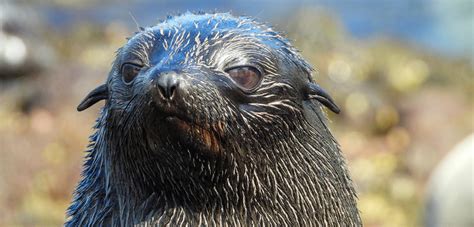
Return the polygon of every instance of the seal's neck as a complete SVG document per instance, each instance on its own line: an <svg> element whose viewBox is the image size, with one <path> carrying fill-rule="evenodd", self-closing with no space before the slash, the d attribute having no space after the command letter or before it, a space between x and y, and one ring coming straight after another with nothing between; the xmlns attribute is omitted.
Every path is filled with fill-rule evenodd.
<svg viewBox="0 0 474 227"><path fill-rule="evenodd" d="M129 215L127 219L121 221L127 223L147 220L151 216L155 220L164 217L176 217L176 221L185 216L211 221L227 221L235 224L243 220L251 220L255 224L264 219L272 220L276 223L285 223L289 220L325 220L330 213L335 221L339 217L343 218L346 203L353 202L353 192L338 148L334 141L320 133L315 133L308 124L309 130L303 129L288 134L288 138L274 142L250 146L230 147L226 151L226 158L200 155L200 151L196 151L177 142L150 138L150 135L142 134L138 131L132 133L136 138L121 136L109 128L104 135L110 137L107 149L103 151L107 158L107 181L114 192L120 211ZM112 143L112 138L123 138ZM137 138L146 139L146 143L133 141L144 141Z"/></svg>
<svg viewBox="0 0 474 227"><path fill-rule="evenodd" d="M358 219L354 192L339 149L328 132L317 130L309 124L288 133L286 138L264 143L245 146L229 146L225 158L200 155L198 151L165 138L161 139L137 130L132 132L109 127L99 123L97 137L93 137L95 144L85 165L84 178L80 185L87 185L82 189L78 186L76 204L71 205L87 209L103 209L105 219L127 225L140 223L163 224L177 224L183 221L191 223L226 223L232 225L257 225L261 223L287 224L292 226L305 225L309 223L356 223ZM95 204L84 204L85 198L92 198ZM129 137L124 134L137 136Z"/></svg>

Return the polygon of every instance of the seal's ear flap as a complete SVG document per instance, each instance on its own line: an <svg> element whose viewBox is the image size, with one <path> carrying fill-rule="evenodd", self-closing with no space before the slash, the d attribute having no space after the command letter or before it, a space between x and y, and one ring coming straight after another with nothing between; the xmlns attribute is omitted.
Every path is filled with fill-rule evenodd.
<svg viewBox="0 0 474 227"><path fill-rule="evenodd" d="M101 100L108 99L108 92L107 85L105 84L103 84L101 85L90 92L81 102L78 106L77 109L78 111L82 111L88 108L96 103Z"/></svg>
<svg viewBox="0 0 474 227"><path fill-rule="evenodd" d="M338 107L328 93L319 86L319 85L309 82L309 84L308 82L304 91L305 99L315 99L317 100L333 112L335 113L339 113L340 111L339 107Z"/></svg>

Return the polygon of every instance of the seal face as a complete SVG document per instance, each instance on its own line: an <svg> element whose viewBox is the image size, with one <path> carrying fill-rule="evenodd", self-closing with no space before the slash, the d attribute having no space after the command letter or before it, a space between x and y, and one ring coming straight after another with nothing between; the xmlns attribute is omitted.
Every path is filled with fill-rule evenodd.
<svg viewBox="0 0 474 227"><path fill-rule="evenodd" d="M266 27L254 23L248 19L234 18L228 15L194 15L188 14L168 21L152 28L148 28L136 35L119 51L117 69L117 74L111 76L108 82L113 104L120 111L130 111L141 115L135 125L153 125L161 127L168 123L171 128L178 129L179 137L185 140L191 139L190 144L200 144L212 153L218 153L221 148L222 138L251 133L253 131L264 131L269 127L261 123L260 119L277 124L276 118L293 115L297 108L299 96L287 81L288 77L279 74L287 64L278 61L278 55L286 55L287 43L272 31L265 31ZM279 110L280 115L269 114L272 108ZM275 95L277 93L287 96L285 100ZM129 102L132 98L141 100ZM258 123L251 122L258 117ZM236 119L249 122L240 122ZM132 80L130 74L134 75ZM147 108L142 107L148 104Z"/></svg>
<svg viewBox="0 0 474 227"><path fill-rule="evenodd" d="M256 225L264 223L280 225L299 225L331 223L361 224L355 203L355 194L338 147L325 125L320 103L335 112L340 112L328 94L311 80L311 68L282 36L268 27L245 17L234 17L229 14L186 14L166 19L156 26L142 29L129 39L126 45L120 48L106 83L93 90L77 108L82 111L100 100L106 99L106 104L96 126L97 132L92 138L91 150L84 169L84 178L76 190L75 200L69 209L70 225L115 223L120 225L139 224L200 224Z"/></svg>

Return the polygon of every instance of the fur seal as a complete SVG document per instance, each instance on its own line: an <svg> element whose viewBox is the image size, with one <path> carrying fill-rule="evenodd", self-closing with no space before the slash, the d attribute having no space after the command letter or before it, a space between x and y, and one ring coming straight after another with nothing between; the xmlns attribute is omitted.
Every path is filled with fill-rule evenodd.
<svg viewBox="0 0 474 227"><path fill-rule="evenodd" d="M328 129L322 105L335 112L340 111L328 94L312 80L310 66L287 40L267 26L246 17L235 17L227 13L201 14L187 13L169 18L153 27L142 28L119 49L106 83L93 90L77 107L81 112L102 99L105 104L96 123L83 170L83 177L76 188L73 201L68 210L67 226L126 226L135 225L158 226L166 225L177 226L361 226L361 221L356 204L356 195L342 155L337 143Z"/></svg>

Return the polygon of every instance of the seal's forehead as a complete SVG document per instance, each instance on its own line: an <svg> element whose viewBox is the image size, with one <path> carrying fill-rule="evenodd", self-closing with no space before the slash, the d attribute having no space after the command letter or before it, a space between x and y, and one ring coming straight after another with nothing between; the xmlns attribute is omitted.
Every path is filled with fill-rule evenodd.
<svg viewBox="0 0 474 227"><path fill-rule="evenodd" d="M125 47L133 47L136 41L142 42L147 41L155 42L160 40L162 42L172 42L182 40L187 41L190 39L200 42L211 41L216 38L221 41L225 41L232 37L253 37L262 43L267 44L273 48L280 49L277 47L290 47L288 40L284 38L265 24L259 23L247 17L236 17L228 13L202 14L185 13L181 15L170 17L162 22L152 27L148 27L131 38ZM186 44L186 42L183 43L177 42L177 44ZM152 46L157 43L151 43Z"/></svg>
<svg viewBox="0 0 474 227"><path fill-rule="evenodd" d="M279 59L287 59L305 67L307 65L287 39L264 24L255 21L247 17L235 17L228 13L202 14L186 13L178 16L170 17L164 21L154 26L145 28L130 39L120 52L124 59L130 59L130 56L135 56L150 65L173 64L177 65L196 64L220 67L236 64L258 63L264 65L272 65L268 68L276 68L278 63L276 55L285 56Z"/></svg>
<svg viewBox="0 0 474 227"><path fill-rule="evenodd" d="M246 17L235 17L228 13L204 14L198 14L186 13L181 15L169 18L156 26L151 27L151 31L158 32L162 31L165 32L179 32L185 31L189 32L198 31L204 36L218 31L222 32L226 31L239 30L239 32L245 31L256 34L264 32L264 30L269 30L267 27L252 20Z"/></svg>

